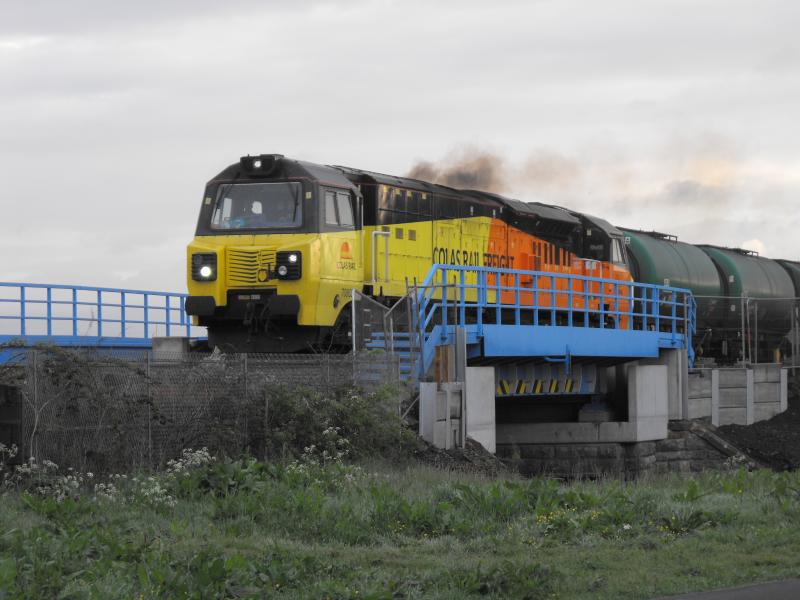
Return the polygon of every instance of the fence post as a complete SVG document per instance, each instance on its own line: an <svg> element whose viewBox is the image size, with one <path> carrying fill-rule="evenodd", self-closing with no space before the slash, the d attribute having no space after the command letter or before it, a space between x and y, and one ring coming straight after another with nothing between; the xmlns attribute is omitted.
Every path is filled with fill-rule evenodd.
<svg viewBox="0 0 800 600"><path fill-rule="evenodd" d="M47 335L50 336L52 335L52 288L48 286L46 290L46 299L47 303L46 307L47 313L47 320L46 324L47 330Z"/></svg>
<svg viewBox="0 0 800 600"><path fill-rule="evenodd" d="M152 452L152 403L151 380L151 367L150 352L148 351L146 355L146 383L147 395L148 417L148 460L149 468L153 469Z"/></svg>
<svg viewBox="0 0 800 600"><path fill-rule="evenodd" d="M264 434L264 459L265 463L269 458L268 447L268 441L267 441L269 430L269 389L266 385L264 388Z"/></svg>
<svg viewBox="0 0 800 600"><path fill-rule="evenodd" d="M32 359L33 365L33 395L34 417L34 428L31 433L30 442L30 456L38 457L37 446L38 422L40 414L38 408L39 404L38 399L38 351L33 349L33 355Z"/></svg>
<svg viewBox="0 0 800 600"><path fill-rule="evenodd" d="M78 314L77 293L77 289L73 288L72 291L72 335L77 338L78 330Z"/></svg>
<svg viewBox="0 0 800 600"><path fill-rule="evenodd" d="M20 335L24 336L26 333L26 298L25 287L21 285L20 290Z"/></svg>
<svg viewBox="0 0 800 600"><path fill-rule="evenodd" d="M244 353L243 358L244 392L244 396L237 408L237 412L240 412L243 421L244 439L245 441L247 438L247 430L248 426L247 411L249 404L249 392L248 369L248 354ZM237 415L237 421L239 421L239 415ZM240 431L242 430L242 426L240 423ZM246 444L242 443L242 447Z"/></svg>
<svg viewBox="0 0 800 600"><path fill-rule="evenodd" d="M746 351L745 320L745 299L743 295L740 299L741 330L741 361L743 366L746 362Z"/></svg>
<svg viewBox="0 0 800 600"><path fill-rule="evenodd" d="M797 360L796 360L798 345L798 330L797 332L798 322L797 316L798 308L797 304L796 302L792 309L792 350L792 366L795 367L797 366ZM794 370L792 373L793 377L795 375Z"/></svg>
<svg viewBox="0 0 800 600"><path fill-rule="evenodd" d="M756 300L754 304L754 308L753 312L754 318L754 333L753 338L754 350L753 355L751 359L754 364L758 364L759 360L758 359L758 311L759 313L758 301Z"/></svg>
<svg viewBox="0 0 800 600"><path fill-rule="evenodd" d="M103 320L102 311L102 293L99 288L97 291L97 299L96 303L97 307L97 336L98 338L102 337L102 324Z"/></svg>
<svg viewBox="0 0 800 600"><path fill-rule="evenodd" d="M164 298L165 306L165 320L166 336L170 338L171 328L171 297L168 293Z"/></svg>
<svg viewBox="0 0 800 600"><path fill-rule="evenodd" d="M144 337L149 339L149 299L148 294L145 293L143 296L143 322Z"/></svg>
<svg viewBox="0 0 800 600"><path fill-rule="evenodd" d="M356 333L357 329L356 297L356 292L355 288L351 288L351 333L352 353L355 358L357 343L357 337Z"/></svg>
<svg viewBox="0 0 800 600"><path fill-rule="evenodd" d="M124 290L120 294L120 337L123 338L127 337L126 334L127 329L126 316L126 294Z"/></svg>
<svg viewBox="0 0 800 600"><path fill-rule="evenodd" d="M242 356L242 369L244 373L244 396L246 402L247 400L247 351Z"/></svg>

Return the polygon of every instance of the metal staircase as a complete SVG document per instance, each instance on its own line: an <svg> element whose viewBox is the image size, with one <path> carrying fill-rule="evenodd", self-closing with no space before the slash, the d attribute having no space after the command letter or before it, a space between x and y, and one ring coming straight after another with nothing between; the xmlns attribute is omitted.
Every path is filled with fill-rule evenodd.
<svg viewBox="0 0 800 600"><path fill-rule="evenodd" d="M415 328L415 297L410 293L388 308L374 301L365 302L362 298L362 306L359 312L361 316L357 338L357 345L366 350L382 350L391 354L397 359L400 379L411 383L418 381L419 365L419 352L418 333Z"/></svg>

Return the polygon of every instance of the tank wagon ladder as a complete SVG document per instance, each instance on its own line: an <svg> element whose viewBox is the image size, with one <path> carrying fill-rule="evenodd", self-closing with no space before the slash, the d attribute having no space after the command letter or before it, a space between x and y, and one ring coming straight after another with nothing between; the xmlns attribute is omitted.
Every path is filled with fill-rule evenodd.
<svg viewBox="0 0 800 600"><path fill-rule="evenodd" d="M679 288L568 274L507 269L436 264L416 291L414 325L419 355L419 378L424 379L433 362L437 347L454 343L457 329L463 327L466 335L468 358L537 357L549 362L563 362L568 370L572 357L615 358L633 359L658 356L660 348L686 349L690 365L694 358L692 343L696 325L696 307L691 291Z"/></svg>

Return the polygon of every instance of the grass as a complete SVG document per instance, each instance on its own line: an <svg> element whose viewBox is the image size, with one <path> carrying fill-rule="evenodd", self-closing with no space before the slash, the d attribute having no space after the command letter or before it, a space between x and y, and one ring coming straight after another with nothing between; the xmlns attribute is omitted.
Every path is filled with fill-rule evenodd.
<svg viewBox="0 0 800 600"><path fill-rule="evenodd" d="M331 429L322 443L291 462L265 464L251 459L215 460L201 453L188 453L161 475L116 477L100 485L84 476L83 483L44 469L12 480L0 497L0 598L256 598L265 597L292 598L642 598L800 575L800 473L736 472L645 479L634 482L607 480L566 484L546 479L489 480L477 474L446 472L419 465L346 464L347 440Z"/></svg>

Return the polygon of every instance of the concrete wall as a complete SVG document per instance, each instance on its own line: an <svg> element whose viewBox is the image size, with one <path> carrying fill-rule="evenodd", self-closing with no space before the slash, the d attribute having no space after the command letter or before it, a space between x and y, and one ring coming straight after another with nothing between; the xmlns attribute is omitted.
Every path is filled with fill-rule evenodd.
<svg viewBox="0 0 800 600"><path fill-rule="evenodd" d="M466 405L466 436L478 442L487 450L494 454L496 450L495 382L495 372L494 367L466 367L466 383L465 387Z"/></svg>
<svg viewBox="0 0 800 600"><path fill-rule="evenodd" d="M627 369L627 421L591 422L498 424L497 429L497 444L552 444L619 443L657 440L667 437L669 405L668 401L669 387L668 366L663 364L631 364Z"/></svg>
<svg viewBox="0 0 800 600"><path fill-rule="evenodd" d="M688 368L688 358L686 349L662 349L659 358L638 361L638 365L665 365L667 369L668 400L669 420L681 420L687 409L688 397L688 390L686 373Z"/></svg>
<svg viewBox="0 0 800 600"><path fill-rule="evenodd" d="M450 449L462 444L463 436L462 427L463 423L461 419L463 402L462 397L463 387L462 383L450 383L420 382L419 435L424 439L439 448Z"/></svg>
<svg viewBox="0 0 800 600"><path fill-rule="evenodd" d="M735 464L747 464L745 458L701 423L681 421L672 421L665 439L629 443L583 443L557 444L539 443L499 445L497 454L513 463L525 474L539 474L544 473L564 477L593 477L603 475L626 476L637 476L649 472L697 472L709 469L720 469L729 468L731 457L736 456Z"/></svg>
<svg viewBox="0 0 800 600"><path fill-rule="evenodd" d="M745 368L696 369L689 372L687 412L686 418L691 419L709 418L714 425L740 424L745 425L770 418L786 410L788 371L777 364L760 364Z"/></svg>
<svg viewBox="0 0 800 600"><path fill-rule="evenodd" d="M154 360L182 360L189 352L189 338L185 337L154 337L152 340L152 350Z"/></svg>

